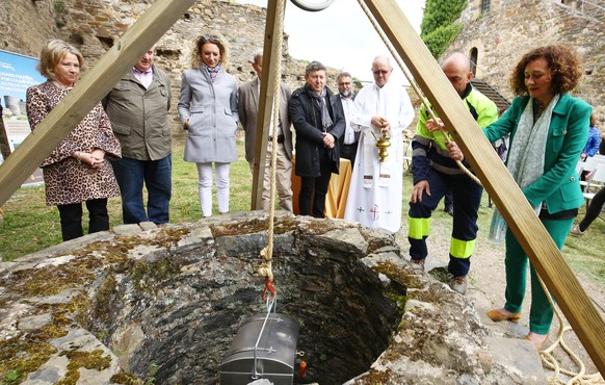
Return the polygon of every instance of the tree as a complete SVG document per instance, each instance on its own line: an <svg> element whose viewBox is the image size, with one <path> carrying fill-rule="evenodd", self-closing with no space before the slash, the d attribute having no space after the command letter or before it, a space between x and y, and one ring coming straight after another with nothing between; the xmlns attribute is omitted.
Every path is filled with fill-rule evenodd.
<svg viewBox="0 0 605 385"><path fill-rule="evenodd" d="M456 22L467 5L467 0L427 0L423 18L421 25L421 37L434 57L438 58L449 45L456 37L462 29L462 24Z"/></svg>

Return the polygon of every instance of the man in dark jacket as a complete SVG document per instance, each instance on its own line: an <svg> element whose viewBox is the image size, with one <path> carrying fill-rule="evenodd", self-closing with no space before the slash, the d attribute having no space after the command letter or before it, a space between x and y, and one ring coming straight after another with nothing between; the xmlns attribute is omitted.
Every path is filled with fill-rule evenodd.
<svg viewBox="0 0 605 385"><path fill-rule="evenodd" d="M170 129L167 117L171 98L169 78L153 64L154 50L150 48L121 79L103 100L103 104L111 122L112 128L122 147L122 158L111 163L121 191L123 218L125 224L151 221L157 224L163 224L169 222L169 203L171 196L171 142ZM143 187L144 183L148 192L147 211L143 201Z"/></svg>
<svg viewBox="0 0 605 385"><path fill-rule="evenodd" d="M330 178L332 172L338 173L340 158L338 141L344 133L345 124L341 100L326 87L326 67L314 60L306 67L305 74L306 85L294 91L288 105L290 119L294 126L296 133L296 159L295 172L301 179L301 186L299 196L299 207L301 215L310 215L320 218L324 218L325 198Z"/></svg>

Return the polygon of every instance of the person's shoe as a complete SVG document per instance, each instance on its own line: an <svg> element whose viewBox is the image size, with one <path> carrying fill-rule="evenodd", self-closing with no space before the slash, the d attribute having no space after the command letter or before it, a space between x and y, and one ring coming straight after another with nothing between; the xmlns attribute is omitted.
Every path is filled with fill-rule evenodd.
<svg viewBox="0 0 605 385"><path fill-rule="evenodd" d="M507 320L515 323L519 322L521 317L521 313L514 313L510 312L505 309L491 309L486 314L492 321L497 322L503 321Z"/></svg>
<svg viewBox="0 0 605 385"><path fill-rule="evenodd" d="M583 231L579 228L579 224L574 224L570 232L571 235L576 236L580 236L584 235L585 231Z"/></svg>
<svg viewBox="0 0 605 385"><path fill-rule="evenodd" d="M412 271L420 273L420 274L424 274L425 270L425 259L411 259L409 264Z"/></svg>
<svg viewBox="0 0 605 385"><path fill-rule="evenodd" d="M467 287L467 283L466 276L457 276L459 277L454 277L450 280L449 285L451 289L463 295L466 293Z"/></svg>
<svg viewBox="0 0 605 385"><path fill-rule="evenodd" d="M538 351L540 351L546 340L547 339L547 335L538 334L533 332L529 332L529 333L525 338L525 339L530 341L536 349Z"/></svg>

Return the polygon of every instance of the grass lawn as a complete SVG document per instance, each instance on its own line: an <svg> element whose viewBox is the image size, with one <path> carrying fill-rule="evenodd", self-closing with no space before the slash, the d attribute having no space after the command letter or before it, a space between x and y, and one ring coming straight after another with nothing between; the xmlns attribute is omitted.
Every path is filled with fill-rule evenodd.
<svg viewBox="0 0 605 385"><path fill-rule="evenodd" d="M45 206L44 187L20 188L4 206L4 220L0 227L0 255L3 260L11 260L61 242L59 219L57 208ZM564 252L564 256L574 271L580 272L605 286L605 222L598 218L583 237L569 237ZM197 185L198 178L195 164L182 161L183 153L183 144L175 144L173 156L173 195L170 206L170 218L173 223L196 221L201 217ZM239 160L231 165L231 195L230 208L232 212L249 210L252 178L247 163L244 158L243 142L238 142ZM486 233L491 219L491 210L487 206L487 195L485 193L479 214L479 223L480 231ZM111 226L121 224L120 198L114 198L108 202ZM435 214L432 227L444 226L450 229L451 221L446 214L439 210ZM411 178L407 175L404 182L404 217L407 210L407 202L411 185ZM214 199L214 213L218 212ZM585 213L581 208L580 217Z"/></svg>

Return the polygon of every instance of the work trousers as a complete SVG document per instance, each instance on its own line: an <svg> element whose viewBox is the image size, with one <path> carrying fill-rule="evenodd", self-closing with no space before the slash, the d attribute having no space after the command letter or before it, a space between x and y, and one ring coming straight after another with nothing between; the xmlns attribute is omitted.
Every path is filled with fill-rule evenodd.
<svg viewBox="0 0 605 385"><path fill-rule="evenodd" d="M517 313L522 310L522 304L526 289L526 281L528 258L513 234L508 229L505 240L506 244L505 264L506 276L506 285L505 296L506 302L504 308L510 312ZM529 328L531 332L543 335L548 333L553 315L553 308L546 296L538 280L534 267L530 263L531 281L531 290L530 323ZM573 224L574 218L558 220L548 220L540 218L546 229L559 249L561 249Z"/></svg>
<svg viewBox="0 0 605 385"><path fill-rule="evenodd" d="M212 181L213 177L212 168L212 163L196 163L198 171L199 181L199 194L202 213L203 217L208 217L212 215ZM216 183L218 210L221 215L229 212L229 204L230 182L229 174L230 168L230 163L224 163L214 162L216 174Z"/></svg>
<svg viewBox="0 0 605 385"><path fill-rule="evenodd" d="M408 219L408 239L410 243L410 257L415 260L424 260L428 254L426 239L429 234L429 225L431 215L444 195L450 190L453 198L453 226L450 246L448 270L452 275L457 277L467 275L470 268L470 258L473 254L478 227L476 223L477 219L477 213L480 203L483 189L466 175L462 174L450 175L439 172L431 168L428 177L430 196L425 191L420 202L410 203Z"/></svg>
<svg viewBox="0 0 605 385"><path fill-rule="evenodd" d="M65 241L83 236L82 221L82 203L73 203L75 204L58 205L61 226L62 238ZM89 213L89 233L109 230L109 221L107 209L107 198L103 199L93 199L85 201L85 204Z"/></svg>

